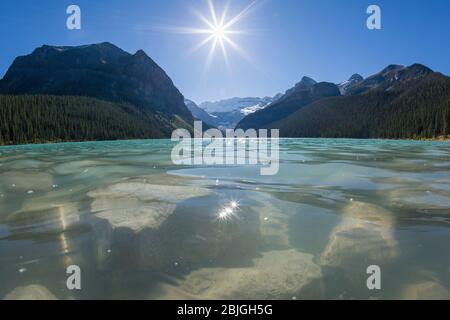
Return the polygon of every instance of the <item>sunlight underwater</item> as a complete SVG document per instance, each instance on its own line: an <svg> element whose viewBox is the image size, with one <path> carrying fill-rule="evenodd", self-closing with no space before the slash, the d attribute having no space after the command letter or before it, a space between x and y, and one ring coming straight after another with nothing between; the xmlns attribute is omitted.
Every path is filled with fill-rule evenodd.
<svg viewBox="0 0 450 320"><path fill-rule="evenodd" d="M281 167L278 176L260 176L258 167L248 166L214 167L174 167L170 161L171 141L144 141L79 143L9 147L0 147L0 297L7 299L86 299L90 298L161 299L290 299L321 298L340 299L369 298L388 299L397 298L410 299L449 298L450 268L450 147L443 143L399 141L371 141L303 139L285 139L280 144ZM66 266L78 264L83 272L83 291L66 290ZM366 286L366 269L371 264L379 265L383 273L382 291L369 291Z"/></svg>

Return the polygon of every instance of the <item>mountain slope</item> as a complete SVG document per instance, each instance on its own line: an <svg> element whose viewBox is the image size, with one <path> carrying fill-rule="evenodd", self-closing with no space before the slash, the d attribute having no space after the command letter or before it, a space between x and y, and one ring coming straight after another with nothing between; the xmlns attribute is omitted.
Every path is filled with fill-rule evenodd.
<svg viewBox="0 0 450 320"><path fill-rule="evenodd" d="M378 73L367 78L353 86L353 87L345 93L348 95L356 95L365 93L373 89L388 90L394 90L399 88L403 85L411 85L415 81L420 80L434 72L426 66L419 64L414 64L414 65L407 67L399 65L390 65Z"/></svg>
<svg viewBox="0 0 450 320"><path fill-rule="evenodd" d="M165 122L164 118L147 113L129 104L108 102L93 98L69 96L19 95L12 96L0 95L0 144L17 144L65 141L113 140L122 139L140 139L152 137L161 138L166 136L166 132L173 124Z"/></svg>
<svg viewBox="0 0 450 320"><path fill-rule="evenodd" d="M242 98L238 97L233 97L235 98L226 99L218 101L213 102L209 101L204 102L199 105L200 108L210 113L223 113L236 111L242 109L260 104L262 105L266 105L272 102L273 98L269 97L260 98L258 97L246 97Z"/></svg>
<svg viewBox="0 0 450 320"><path fill-rule="evenodd" d="M217 117L215 117L199 107L196 103L188 99L185 99L185 104L189 110L192 114L194 118L200 120L209 125L213 126L217 126Z"/></svg>
<svg viewBox="0 0 450 320"><path fill-rule="evenodd" d="M0 94L38 94L87 96L115 102L127 102L149 110L169 114L176 114L188 120L191 116L184 103L184 98L164 71L150 58L141 49L132 55L109 43L86 45L87 46L69 47L43 46L34 50L32 54L16 58L4 77L0 82Z"/></svg>
<svg viewBox="0 0 450 320"><path fill-rule="evenodd" d="M281 135L285 137L318 137L341 138L431 138L450 134L450 78L419 65L414 65L407 68L401 67L389 68L361 83L358 88L354 88L351 95L324 99L315 102L305 107L288 117L272 124L271 128L281 128ZM361 91L365 93L355 94Z"/></svg>
<svg viewBox="0 0 450 320"><path fill-rule="evenodd" d="M228 129L235 128L236 126L244 117L257 111L265 108L280 98L279 94L272 97L267 97L261 98L255 97L237 98L239 97L212 102L204 102L200 104L200 108L209 114L209 115L215 119L209 119L209 121L203 120L208 123L213 123L213 125L223 130ZM208 119L203 113L202 118ZM201 115L197 109L196 113Z"/></svg>
<svg viewBox="0 0 450 320"><path fill-rule="evenodd" d="M43 46L34 50L31 54L16 58L4 77L0 82L0 95L44 95L89 97L111 102L110 107L121 109L116 106L128 104L140 112L145 120L157 118L161 121L148 121L149 128L147 138L160 137L170 137L171 132L179 126L192 129L193 117L184 103L184 98L164 71L149 57L141 49L134 54L130 54L109 43L102 43L90 45L71 47ZM114 115L119 115L122 111L117 109Z"/></svg>
<svg viewBox="0 0 450 320"><path fill-rule="evenodd" d="M335 96L339 96L340 94L339 88L334 84L325 82L317 83L310 78L304 77L296 86L286 91L285 95L280 98L275 102L264 109L251 114L243 119L236 127L244 129L255 128L259 129L271 127L271 123L278 121L288 116L303 107L313 102L326 97Z"/></svg>
<svg viewBox="0 0 450 320"><path fill-rule="evenodd" d="M364 80L364 79L361 75L357 74L353 74L348 80L338 84L339 89L342 95L346 95L347 93L348 92Z"/></svg>

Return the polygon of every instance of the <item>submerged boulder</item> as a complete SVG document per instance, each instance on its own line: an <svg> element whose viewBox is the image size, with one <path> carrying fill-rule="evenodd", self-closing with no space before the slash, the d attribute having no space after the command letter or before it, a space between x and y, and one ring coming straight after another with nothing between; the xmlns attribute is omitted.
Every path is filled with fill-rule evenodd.
<svg viewBox="0 0 450 320"><path fill-rule="evenodd" d="M178 281L177 285L162 285L159 299L183 299L187 297L201 299L259 299L263 300L303 298L321 298L320 284L321 272L320 267L313 262L313 256L291 249L280 251L274 251L263 253L261 257L255 258L252 266L232 268L204 268L196 270L187 275L185 279Z"/></svg>
<svg viewBox="0 0 450 320"><path fill-rule="evenodd" d="M50 174L42 171L32 170L23 170L19 171L7 171L0 173L0 190L4 190L15 191L19 193L27 194L28 191L30 196L31 192L46 191L51 190L53 183L53 176Z"/></svg>
<svg viewBox="0 0 450 320"><path fill-rule="evenodd" d="M53 295L46 287L39 285L27 285L29 286L18 287L4 297L4 300L57 300L56 296Z"/></svg>
<svg viewBox="0 0 450 320"><path fill-rule="evenodd" d="M319 259L324 277L324 281L327 285L327 293L333 297L342 297L348 299L360 297L372 298L373 291L367 290L367 267L374 265L379 266L384 274L390 270L399 256L399 247L392 230L396 221L389 211L381 207L372 204L360 202L351 202L344 209L341 223L337 225L331 233L329 241Z"/></svg>
<svg viewBox="0 0 450 320"><path fill-rule="evenodd" d="M423 281L406 286L402 292L401 299L408 300L446 300L450 299L450 291L437 282L435 281Z"/></svg>
<svg viewBox="0 0 450 320"><path fill-rule="evenodd" d="M178 178L167 175L156 175L142 178L138 178L130 179L113 184L107 187L89 192L88 194L93 200L91 204L91 210L96 217L108 221L113 229L118 228L128 228L137 233L145 228L158 229L161 225L176 209L176 203L193 198L205 196L211 193L208 189L204 188L186 185L181 184L186 183L188 179ZM179 185L174 185L175 179Z"/></svg>
<svg viewBox="0 0 450 320"><path fill-rule="evenodd" d="M73 203L58 203L46 202L45 199L39 198L25 201L20 210L9 215L8 215L6 220L9 225L15 227L10 231L17 237L35 234L46 234L66 231L76 226L80 226L80 215L79 208ZM36 228L37 224L40 228ZM31 229L33 233L29 233Z"/></svg>
<svg viewBox="0 0 450 320"><path fill-rule="evenodd" d="M210 190L192 185L190 179L161 174L157 175L126 179L102 188L89 192L88 195L91 199L91 211L93 215L93 223L97 239L97 250L96 255L99 259L99 267L106 267L107 262L115 264L116 269L134 270L138 269L155 270L159 271L171 264L166 247L172 235L160 229L170 216L174 213L179 202L194 198L202 197L211 194ZM107 251L112 251L110 255Z"/></svg>
<svg viewBox="0 0 450 320"><path fill-rule="evenodd" d="M440 189L425 184L418 185L413 188L407 187L397 188L389 191L387 199L392 206L415 211L436 212L447 214L450 203L450 191L443 189L445 188Z"/></svg>
<svg viewBox="0 0 450 320"><path fill-rule="evenodd" d="M290 248L291 246L289 238L289 216L286 212L282 212L274 201L274 199L269 197L259 202L257 206L252 207L253 210L258 213L259 219L259 232L261 237L262 245L265 250L277 250ZM257 197L252 200L258 201Z"/></svg>
<svg viewBox="0 0 450 320"><path fill-rule="evenodd" d="M377 264L391 260L397 257L399 253L398 245L392 231L395 222L393 217L390 212L383 208L372 204L360 202L350 202L352 203L345 207L342 221L331 233L329 242L321 256L320 261L322 265L348 267L351 265L358 265L362 263L369 267L368 263L373 263Z"/></svg>

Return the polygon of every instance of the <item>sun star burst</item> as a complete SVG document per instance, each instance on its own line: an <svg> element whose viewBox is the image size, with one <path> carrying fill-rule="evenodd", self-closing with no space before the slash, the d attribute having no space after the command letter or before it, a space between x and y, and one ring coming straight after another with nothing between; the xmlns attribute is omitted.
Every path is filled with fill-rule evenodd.
<svg viewBox="0 0 450 320"><path fill-rule="evenodd" d="M237 214L240 209L239 202L234 200L231 200L226 206L222 207L217 216L220 222L221 221L229 221L236 217Z"/></svg>
<svg viewBox="0 0 450 320"><path fill-rule="evenodd" d="M228 19L227 15L228 9L228 3L219 16L212 0L207 0L208 4L210 17L207 18L199 12L195 12L199 19L205 24L205 28L183 28L179 31L183 33L192 34L204 34L206 37L197 46L193 48L192 52L194 52L206 45L210 44L209 54L207 60L207 68L210 63L218 46L221 50L226 63L228 64L228 57L227 48L231 47L242 56L248 59L248 57L244 50L231 38L234 35L247 33L242 30L234 29L232 28L247 15L257 2L257 0L252 2L234 17Z"/></svg>

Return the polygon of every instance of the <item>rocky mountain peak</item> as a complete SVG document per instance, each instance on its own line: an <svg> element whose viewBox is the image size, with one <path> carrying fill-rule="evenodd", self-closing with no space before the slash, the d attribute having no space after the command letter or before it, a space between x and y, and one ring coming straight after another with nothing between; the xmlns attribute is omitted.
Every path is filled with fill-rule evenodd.
<svg viewBox="0 0 450 320"><path fill-rule="evenodd" d="M296 87L309 88L316 84L317 82L313 79L309 77L305 76L303 76L300 82L296 84Z"/></svg>

